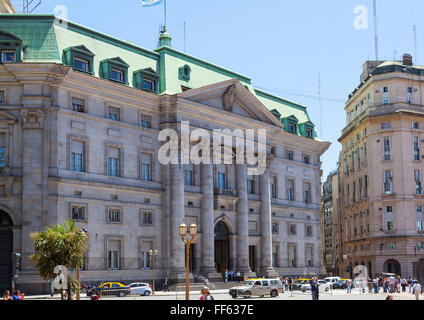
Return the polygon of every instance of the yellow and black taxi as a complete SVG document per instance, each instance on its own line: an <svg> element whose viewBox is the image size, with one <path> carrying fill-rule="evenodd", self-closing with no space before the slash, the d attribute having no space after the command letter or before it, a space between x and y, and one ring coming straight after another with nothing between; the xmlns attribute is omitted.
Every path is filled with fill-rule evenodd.
<svg viewBox="0 0 424 320"><path fill-rule="evenodd" d="M91 295L93 291L97 291L101 296L110 296L115 295L119 297L125 297L125 296L130 294L130 287L122 284L118 282L105 282L99 286L92 289L87 292L87 296Z"/></svg>
<svg viewBox="0 0 424 320"><path fill-rule="evenodd" d="M302 285L309 284L311 280L312 279L303 278L301 279L297 279L293 282L292 286L293 290L301 290Z"/></svg>

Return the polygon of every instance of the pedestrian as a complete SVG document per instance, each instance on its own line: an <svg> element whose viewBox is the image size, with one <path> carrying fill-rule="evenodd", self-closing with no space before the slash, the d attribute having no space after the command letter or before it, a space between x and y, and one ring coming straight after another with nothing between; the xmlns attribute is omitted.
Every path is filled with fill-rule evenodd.
<svg viewBox="0 0 424 320"><path fill-rule="evenodd" d="M393 296L389 295L388 295L385 300L389 301L393 300Z"/></svg>
<svg viewBox="0 0 424 320"><path fill-rule="evenodd" d="M402 278L401 281L402 292L406 292L407 280L404 278Z"/></svg>
<svg viewBox="0 0 424 320"><path fill-rule="evenodd" d="M200 293L201 293L200 301L201 300L207 300L207 296L206 293L207 287L203 287L205 288L202 288Z"/></svg>
<svg viewBox="0 0 424 320"><path fill-rule="evenodd" d="M350 279L348 279L347 284L347 294L351 294L352 292L352 280Z"/></svg>
<svg viewBox="0 0 424 320"><path fill-rule="evenodd" d="M292 291L293 289L293 284L292 286L293 282L293 279L290 277L288 280L289 291Z"/></svg>
<svg viewBox="0 0 424 320"><path fill-rule="evenodd" d="M10 294L10 291L8 290L6 290L4 294L3 300L13 300L13 298Z"/></svg>
<svg viewBox="0 0 424 320"><path fill-rule="evenodd" d="M419 300L419 297L421 293L422 288L419 282L417 281L416 281L413 287L414 293L416 300Z"/></svg>
<svg viewBox="0 0 424 320"><path fill-rule="evenodd" d="M54 281L51 281L50 286L50 292L52 298L54 295L55 288L54 287Z"/></svg>
<svg viewBox="0 0 424 320"><path fill-rule="evenodd" d="M411 277L409 277L407 282L408 284L409 292L411 295L412 291L412 287L413 285Z"/></svg>
<svg viewBox="0 0 424 320"><path fill-rule="evenodd" d="M164 281L163 287L164 287L163 291L169 292L170 291L168 285L168 278L166 277Z"/></svg>
<svg viewBox="0 0 424 320"><path fill-rule="evenodd" d="M225 274L225 283L229 282L228 281L228 275L229 277L228 269L226 269Z"/></svg>
<svg viewBox="0 0 424 320"><path fill-rule="evenodd" d="M375 277L373 281L374 293L377 294L379 293L379 281L377 277Z"/></svg>
<svg viewBox="0 0 424 320"><path fill-rule="evenodd" d="M209 288L207 287L204 288L205 292L204 290L204 295L205 299L200 299L203 300L211 300L213 301L214 299L210 292Z"/></svg>
<svg viewBox="0 0 424 320"><path fill-rule="evenodd" d="M12 299L15 300L23 300L23 298L19 290L15 290L13 294L13 295Z"/></svg>
<svg viewBox="0 0 424 320"><path fill-rule="evenodd" d="M93 290L93 291L90 296L90 300L100 300L100 296L96 290Z"/></svg>

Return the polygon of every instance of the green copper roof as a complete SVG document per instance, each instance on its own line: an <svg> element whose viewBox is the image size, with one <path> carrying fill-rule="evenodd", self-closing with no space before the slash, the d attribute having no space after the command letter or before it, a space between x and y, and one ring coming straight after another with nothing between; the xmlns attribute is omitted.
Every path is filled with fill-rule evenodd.
<svg viewBox="0 0 424 320"><path fill-rule="evenodd" d="M159 94L175 94L183 91L182 87L191 88L197 88L236 78L270 110L276 110L275 115L280 114L282 121L290 116L296 117L301 125L310 122L306 107L254 88L250 78L219 66L181 52L171 47L171 37L168 33L162 34L159 49L149 50L80 25L51 15L13 14L0 14L0 30L13 34L23 40L23 62L44 62L63 63L65 50L74 47L83 47L94 54L93 63L93 76L100 77L101 62L114 58L118 58L128 64L128 84L133 85L133 73L145 69L151 69L159 74Z"/></svg>

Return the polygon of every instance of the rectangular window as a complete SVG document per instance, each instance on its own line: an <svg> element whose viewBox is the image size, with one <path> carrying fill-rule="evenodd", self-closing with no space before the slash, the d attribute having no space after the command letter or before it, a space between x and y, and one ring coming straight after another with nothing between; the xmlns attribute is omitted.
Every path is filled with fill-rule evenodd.
<svg viewBox="0 0 424 320"><path fill-rule="evenodd" d="M108 151L108 176L117 177L121 176L120 175L120 149L118 148L109 148Z"/></svg>
<svg viewBox="0 0 424 320"><path fill-rule="evenodd" d="M419 170L414 170L415 190L416 189L415 193L418 195L421 195L423 193L422 190L421 175L421 171Z"/></svg>
<svg viewBox="0 0 424 320"><path fill-rule="evenodd" d="M383 104L390 104L390 87L383 87L382 94L382 100Z"/></svg>
<svg viewBox="0 0 424 320"><path fill-rule="evenodd" d="M423 217L423 213L422 206L417 206L416 209L416 219L417 231L424 231Z"/></svg>
<svg viewBox="0 0 424 320"><path fill-rule="evenodd" d="M118 121L120 121L120 110L119 108L109 107L108 110L108 119Z"/></svg>
<svg viewBox="0 0 424 320"><path fill-rule="evenodd" d="M275 268L279 267L278 266L278 246L272 246L272 266ZM274 285L277 285L278 283L279 282L275 281ZM271 281L271 284L273 284L273 281Z"/></svg>
<svg viewBox="0 0 424 320"><path fill-rule="evenodd" d="M359 201L362 200L362 190L363 186L362 182L362 178L359 178L358 182L358 186L359 190L358 199Z"/></svg>
<svg viewBox="0 0 424 320"><path fill-rule="evenodd" d="M386 129L390 129L391 127L391 122L383 122L385 123L381 123L381 128L382 130Z"/></svg>
<svg viewBox="0 0 424 320"><path fill-rule="evenodd" d="M71 208L72 220L79 221L84 221L85 219L85 207L75 206L74 206Z"/></svg>
<svg viewBox="0 0 424 320"><path fill-rule="evenodd" d="M359 146L356 150L357 161L358 165L356 166L358 166L358 170L362 169L361 168L361 156Z"/></svg>
<svg viewBox="0 0 424 320"><path fill-rule="evenodd" d="M151 259L150 254L150 250L153 250L153 242L151 241L142 241L141 246L141 269L148 270L152 269Z"/></svg>
<svg viewBox="0 0 424 320"><path fill-rule="evenodd" d="M147 182L152 181L152 156L149 154L143 154L145 153L141 154L141 180Z"/></svg>
<svg viewBox="0 0 424 320"><path fill-rule="evenodd" d="M273 223L272 226L272 234L277 234L279 233L278 224L279 223Z"/></svg>
<svg viewBox="0 0 424 320"><path fill-rule="evenodd" d="M275 199L276 197L277 199L277 178L275 177L270 177L270 188L271 198Z"/></svg>
<svg viewBox="0 0 424 320"><path fill-rule="evenodd" d="M121 245L120 240L109 240L108 243L108 269L111 270L119 270L120 268L120 249Z"/></svg>
<svg viewBox="0 0 424 320"><path fill-rule="evenodd" d="M364 177L364 198L368 198L368 177L366 174Z"/></svg>
<svg viewBox="0 0 424 320"><path fill-rule="evenodd" d="M306 164L310 164L310 156L308 155L304 155L303 158L303 163Z"/></svg>
<svg viewBox="0 0 424 320"><path fill-rule="evenodd" d="M0 91L0 106L4 105L5 103L5 95L4 91Z"/></svg>
<svg viewBox="0 0 424 320"><path fill-rule="evenodd" d="M142 127L147 128L152 128L152 120L151 116L145 115L141 115L140 124Z"/></svg>
<svg viewBox="0 0 424 320"><path fill-rule="evenodd" d="M291 151L286 151L286 159L292 161L294 160L294 153Z"/></svg>
<svg viewBox="0 0 424 320"><path fill-rule="evenodd" d="M297 125L294 123L290 122L288 125L288 131L291 133L297 133Z"/></svg>
<svg viewBox="0 0 424 320"><path fill-rule="evenodd" d="M354 204L356 201L356 182L354 181L352 185L352 195L353 197L352 200Z"/></svg>
<svg viewBox="0 0 424 320"><path fill-rule="evenodd" d="M227 189L227 180L226 173L220 172L218 172L217 179L217 188L220 189Z"/></svg>
<svg viewBox="0 0 424 320"><path fill-rule="evenodd" d="M120 70L112 68L111 67L110 74L110 79L116 81L120 82L124 82L124 72Z"/></svg>
<svg viewBox="0 0 424 320"><path fill-rule="evenodd" d="M419 137L416 137L416 135L413 139L414 156L414 160L417 161L421 160L420 159L420 155L419 142Z"/></svg>
<svg viewBox="0 0 424 320"><path fill-rule="evenodd" d="M392 249L396 249L396 243L394 242L391 242L387 243L387 249L392 250Z"/></svg>
<svg viewBox="0 0 424 320"><path fill-rule="evenodd" d="M367 143L364 143L364 166L367 166L368 164L367 149Z"/></svg>
<svg viewBox="0 0 424 320"><path fill-rule="evenodd" d="M305 132L305 137L310 138L314 137L313 136L313 131L310 129L306 129Z"/></svg>
<svg viewBox="0 0 424 320"><path fill-rule="evenodd" d="M310 192L311 186L309 182L305 182L304 185L304 202L307 204L311 203L311 194Z"/></svg>
<svg viewBox="0 0 424 320"><path fill-rule="evenodd" d="M188 167L190 168L185 169L184 173L185 185L188 186L193 186L195 185L194 176L194 170L192 166Z"/></svg>
<svg viewBox="0 0 424 320"><path fill-rule="evenodd" d="M413 102L413 89L412 87L408 87L407 90L407 100L409 104L412 104Z"/></svg>
<svg viewBox="0 0 424 320"><path fill-rule="evenodd" d="M143 83L142 88L148 91L155 91L155 81L147 79L143 79Z"/></svg>
<svg viewBox="0 0 424 320"><path fill-rule="evenodd" d="M5 63L12 62L16 62L16 51L12 50L3 50L2 53L2 62Z"/></svg>
<svg viewBox="0 0 424 320"><path fill-rule="evenodd" d="M121 211L118 209L109 209L108 212L108 222L115 223L120 223L121 221Z"/></svg>
<svg viewBox="0 0 424 320"><path fill-rule="evenodd" d="M306 225L305 234L306 236L311 237L313 234L312 229L313 231L312 225Z"/></svg>
<svg viewBox="0 0 424 320"><path fill-rule="evenodd" d="M72 140L71 145L72 150L71 151L71 170L75 172L84 172L84 142Z"/></svg>
<svg viewBox="0 0 424 320"><path fill-rule="evenodd" d="M289 235L296 235L296 224L289 224Z"/></svg>
<svg viewBox="0 0 424 320"><path fill-rule="evenodd" d="M251 194L255 194L255 184L253 178L252 179L248 179L247 182L247 193L253 195Z"/></svg>
<svg viewBox="0 0 424 320"><path fill-rule="evenodd" d="M78 112L85 113L85 101L81 99L73 98L72 99L72 110Z"/></svg>
<svg viewBox="0 0 424 320"><path fill-rule="evenodd" d="M78 58L75 57L73 67L78 70L85 72L89 72L89 63L88 61L84 59Z"/></svg>
<svg viewBox="0 0 424 320"><path fill-rule="evenodd" d="M393 194L393 179L392 172L391 170L388 170L384 171L384 194L389 195Z"/></svg>
<svg viewBox="0 0 424 320"><path fill-rule="evenodd" d="M391 137L384 137L383 140L383 160L385 161L389 161L392 159L391 154Z"/></svg>
<svg viewBox="0 0 424 320"><path fill-rule="evenodd" d="M142 225L153 225L153 216L152 212L143 212L142 215Z"/></svg>
<svg viewBox="0 0 424 320"><path fill-rule="evenodd" d="M313 267L313 247L311 246L307 246L306 249L306 267Z"/></svg>
<svg viewBox="0 0 424 320"><path fill-rule="evenodd" d="M420 127L418 122L412 122L412 129L419 129Z"/></svg>
<svg viewBox="0 0 424 320"><path fill-rule="evenodd" d="M293 201L295 200L294 187L294 180L288 179L287 182L287 198L289 201Z"/></svg>
<svg viewBox="0 0 424 320"><path fill-rule="evenodd" d="M7 153L6 144L6 133L0 133L0 168L5 168L6 166Z"/></svg>
<svg viewBox="0 0 424 320"><path fill-rule="evenodd" d="M385 208L384 218L385 226L385 230L388 231L394 231L395 229L395 223L394 210L392 206L388 206L386 207Z"/></svg>
<svg viewBox="0 0 424 320"><path fill-rule="evenodd" d="M297 265L296 249L296 245L292 244L289 244L288 247L288 261L289 267L296 267Z"/></svg>

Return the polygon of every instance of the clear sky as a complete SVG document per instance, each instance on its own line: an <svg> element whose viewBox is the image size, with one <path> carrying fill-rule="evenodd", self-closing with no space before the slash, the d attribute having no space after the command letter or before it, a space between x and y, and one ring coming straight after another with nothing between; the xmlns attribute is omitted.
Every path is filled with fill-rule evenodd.
<svg viewBox="0 0 424 320"><path fill-rule="evenodd" d="M219 0L167 0L168 14L168 31L173 38L173 47L184 52L184 34L183 21L186 21L186 52L190 54L252 78L254 86L285 98L308 106L308 111L317 128L320 138L331 142L332 146L322 158L324 177L336 167L341 147L337 140L345 123L344 107L349 93L358 85L363 63L367 60L375 58L374 41L374 29L372 0ZM163 6L141 7L141 0L44 0L34 13L58 13L59 6L65 6L69 20L149 49L156 49L159 32L159 26L163 21ZM424 20L422 16L424 0L377 0L379 44L379 59L399 59L404 52L414 55L414 63L424 64ZM354 13L355 8L362 5L368 9L368 29L355 28L355 20L365 27L364 20L358 20L359 13ZM417 26L417 51L414 45L413 25ZM321 109L318 92L319 74L321 79ZM22 0L12 0L20 11Z"/></svg>

